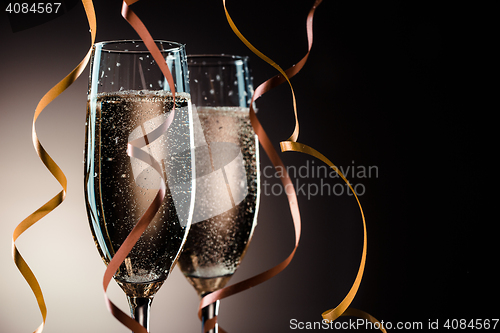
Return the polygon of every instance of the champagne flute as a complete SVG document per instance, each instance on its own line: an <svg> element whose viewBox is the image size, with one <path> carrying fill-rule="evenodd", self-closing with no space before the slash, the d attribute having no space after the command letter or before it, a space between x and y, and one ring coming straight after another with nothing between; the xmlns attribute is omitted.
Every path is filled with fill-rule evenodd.
<svg viewBox="0 0 500 333"><path fill-rule="evenodd" d="M194 287L200 298L212 292L223 288L234 273L243 258L251 239L257 222L260 188L258 142L249 119L249 108L253 90L246 57L217 55L189 55L188 62L192 98L196 154L196 195L192 226L178 264L185 277ZM219 300L202 309L202 331L205 321L218 315ZM217 324L211 332L215 333L218 329ZM196 114L201 122L197 123Z"/></svg>
<svg viewBox="0 0 500 333"><path fill-rule="evenodd" d="M109 41L95 44L93 52L88 95L85 152L85 196L89 221L96 246L105 264L109 263L133 228L153 204L155 206L148 226L114 275L114 279L127 296L132 316L149 331L149 313L152 300L175 264L190 228L193 209L195 189L192 118L184 45L165 41L155 41L172 74L175 85L175 100L166 78L142 41Z"/></svg>

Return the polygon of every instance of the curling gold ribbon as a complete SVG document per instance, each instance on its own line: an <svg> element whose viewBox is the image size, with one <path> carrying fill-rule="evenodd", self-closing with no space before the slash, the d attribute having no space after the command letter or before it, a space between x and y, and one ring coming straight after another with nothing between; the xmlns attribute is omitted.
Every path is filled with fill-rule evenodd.
<svg viewBox="0 0 500 333"><path fill-rule="evenodd" d="M253 110L253 102L263 94L286 80L292 92L295 121L295 128L289 139L280 143L282 152L295 151L305 153L319 159L328 165L341 176L353 193L357 201L362 216L364 237L361 262L353 285L344 300L335 308L324 312L322 315L325 320L335 321L339 316L357 316L368 320L374 323L381 323L375 318L361 310L348 308L359 288L364 270L366 259L367 242L366 223L363 211L359 200L349 182L336 166L322 154L313 148L297 142L299 130L299 125L294 91L289 78L297 73L303 67L311 50L313 37L312 28L312 23L315 10L322 0L316 0L307 18L308 52L297 65L285 71L278 65L253 46L239 31L228 13L225 0L222 0L227 20L233 31L238 37L250 50L279 71L281 75L276 76L260 85L254 92L250 108L250 117L254 128L264 149L270 158L274 166L283 165L264 131ZM204 297L200 302L199 315L201 317L201 309L211 303L245 289L270 278L278 273L286 267L292 258L297 248L300 235L300 214L298 210L295 190L289 192L286 184L291 184L287 173L282 178L290 206L296 234L296 244L290 256L279 265L261 274L232 286L227 287ZM215 326L216 318L205 324L204 331L206 332ZM384 327L380 325L381 331L385 332Z"/></svg>
<svg viewBox="0 0 500 333"><path fill-rule="evenodd" d="M127 155L140 159L153 167L159 174L162 178L159 191L146 211L136 224L108 264L103 279L103 285L105 302L108 309L113 316L124 325L135 333L147 333L146 328L121 310L109 299L106 293L112 278L152 220L160 207L166 195L166 188L161 167L157 161L150 155L139 149L148 143L149 144L165 133L172 122L175 114L175 88L174 81L166 62L147 29L139 17L128 7L139 0L125 0L122 4L122 16L136 31L143 41L167 80L174 100L172 111L163 124L151 132L136 140L128 142Z"/></svg>
<svg viewBox="0 0 500 333"><path fill-rule="evenodd" d="M21 222L14 230L12 244L12 253L14 262L32 290L37 300L42 317L42 322L33 333L39 333L43 331L47 316L47 309L41 288L34 274L18 250L15 243L20 236L33 225L57 207L64 201L67 190L67 179L63 172L43 147L38 138L36 132L36 121L43 110L49 104L73 83L81 74L89 61L95 39L96 31L96 19L93 4L91 0L82 0L90 28L91 36L91 47L82 61L69 74L46 93L39 102L35 110L34 117L32 124L32 136L33 144L38 155L46 167L63 188L60 192Z"/></svg>

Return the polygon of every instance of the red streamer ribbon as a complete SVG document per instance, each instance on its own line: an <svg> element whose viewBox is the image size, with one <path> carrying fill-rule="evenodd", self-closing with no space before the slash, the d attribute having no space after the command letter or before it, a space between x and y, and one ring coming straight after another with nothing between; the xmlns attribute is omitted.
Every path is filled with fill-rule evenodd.
<svg viewBox="0 0 500 333"><path fill-rule="evenodd" d="M175 113L175 87L173 79L167 64L156 44L143 23L135 13L128 7L139 0L124 0L122 6L122 16L136 31L141 38L161 70L169 85L174 101L172 111L164 123L150 133L136 140L129 142L127 152L129 156L137 158L149 164L163 177L161 167L155 159L141 149L147 142L152 142L166 132L173 120ZM148 226L161 206L166 194L166 188L164 180L160 181L160 188L152 203L141 217L130 233L117 251L108 265L104 274L103 281L104 296L107 307L111 314L119 321L128 328L136 333L147 333L146 328L117 307L108 297L106 293L109 285L114 275Z"/></svg>
<svg viewBox="0 0 500 333"><path fill-rule="evenodd" d="M241 34L232 20L226 8L225 0L223 0L223 4L227 19L232 29L251 51L270 64L282 74L274 77L261 84L256 88L250 104L250 119L254 130L258 137L259 141L275 168L280 167L280 179L285 189L290 210L294 226L295 236L295 241L294 248L288 257L278 265L266 271L255 276L224 288L207 295L200 302L198 315L201 319L201 309L206 306L214 302L250 288L264 282L277 275L287 267L293 258L297 249L299 243L301 230L301 220L297 196L292 182L283 163L261 124L258 119L253 108L253 102L271 89L286 81L291 85L289 78L299 72L306 62L309 52L306 55L297 65L289 69L285 72L281 67L258 50ZM318 0L308 16L308 21L309 51L312 46L312 20L316 6L322 1ZM214 328L217 321L217 317L206 322L204 326L204 333ZM296 119L296 126L294 132L290 138L295 140L298 136L298 125L297 114L295 111ZM292 87L292 93L294 108L296 111L296 104L295 95ZM219 327L220 332L225 332L225 331Z"/></svg>

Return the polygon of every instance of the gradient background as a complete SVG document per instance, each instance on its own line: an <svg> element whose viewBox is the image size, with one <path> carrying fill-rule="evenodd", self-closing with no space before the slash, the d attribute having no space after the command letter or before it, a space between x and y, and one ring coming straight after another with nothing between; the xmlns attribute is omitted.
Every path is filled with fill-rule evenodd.
<svg viewBox="0 0 500 333"><path fill-rule="evenodd" d="M292 81L297 94L301 129L299 141L318 149L338 166L377 166L378 177L350 180L365 185L366 193L360 198L366 215L368 230L368 257L363 281L352 306L366 311L383 321L423 321L452 318L498 318L499 287L493 276L498 256L489 198L483 188L493 188L489 167L493 141L486 134L482 107L472 89L480 82L474 74L478 65L464 52L480 44L472 31L471 8L436 6L434 2L346 3L326 0L316 11L314 45L307 65ZM34 110L40 98L79 63L88 50L90 36L83 8L80 3L66 15L28 30L12 33L3 8L0 17L0 75L2 86L0 90L1 185L0 200L0 332L32 332L42 321L33 295L11 259L11 237L15 226L61 189L39 160L31 143L31 126ZM87 71L43 112L36 125L40 141L69 178L68 198L62 205L20 237L16 244L41 283L48 308L46 333L127 332L105 309L102 293L102 276L105 268L95 248L87 222L83 196L83 153ZM362 223L353 196L316 196L309 199L302 195L298 197L304 226L299 249L289 268L270 281L222 301L220 324L230 332L290 332L289 320L320 321L322 312L335 306L346 296L357 272L362 246ZM225 19L221 1L142 1L133 7L155 38L187 43L187 53L220 53L250 55L255 86L276 73L273 68L251 54L232 32ZM228 8L239 29L257 48L286 69L306 53L305 17L313 1L256 0L228 2ZM293 248L293 228L284 196L263 195L256 234L246 257L232 282L260 273L284 260ZM197 298L192 288L176 268L153 302L151 332L198 332ZM294 131L289 89L283 85L258 100L259 117L276 147ZM97 41L138 37L120 15L120 0L95 1L98 23ZM285 164L300 166L312 161L305 154L281 153ZM113 283L109 295L114 302L127 311L124 294ZM262 168L269 164L267 157L262 154ZM320 179L300 180L318 183Z"/></svg>

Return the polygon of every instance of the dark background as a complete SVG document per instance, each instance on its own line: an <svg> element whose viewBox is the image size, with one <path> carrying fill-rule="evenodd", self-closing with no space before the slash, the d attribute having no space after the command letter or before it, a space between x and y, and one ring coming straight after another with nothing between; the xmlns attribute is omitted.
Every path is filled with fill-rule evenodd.
<svg viewBox="0 0 500 333"><path fill-rule="evenodd" d="M352 305L384 321L424 322L451 319L482 319L498 317L498 286L495 279L498 250L495 239L492 191L494 187L492 169L493 141L488 127L494 120L482 104L487 90L482 89L485 61L479 53L484 22L477 14L478 9L462 5L420 1L348 2L326 0L318 7L314 20L314 44L307 64L292 81L297 97L300 126L299 141L317 149L338 166L377 166L377 177L350 179L355 183L362 183L366 191L360 198L366 218L368 233L368 258L362 284ZM295 258L286 270L268 282L222 301L220 324L230 332L289 332L289 320L320 321L322 312L335 306L344 298L353 282L359 265L362 245L362 221L354 197L346 195L298 196L302 219L302 237ZM83 7L78 4L67 14L40 26L16 33L10 31L6 16L0 16L2 37L7 37L0 54L4 85L14 82L1 98L14 101L27 92L38 99L81 60L89 47L89 35ZM226 21L221 1L161 1L143 0L132 6L154 37L186 43L187 53L221 53L250 56L255 86L276 74L275 70L250 52L234 35ZM228 1L227 7L235 23L246 38L284 69L302 59L307 50L305 19L313 1L256 0L252 1ZM268 269L287 257L293 247L293 229L285 197L262 196L259 224L247 256L234 278L235 282ZM259 119L276 147L292 133L294 124L290 90L283 84L257 101ZM94 3L98 20L97 41L138 38L120 14L121 1L113 0ZM75 121L83 121L88 68L70 93L78 96L80 105L71 111ZM23 120L25 148L19 149L18 155L34 155L28 143L32 111L27 109ZM168 322L196 321L196 297L189 294L191 310L182 315L168 316ZM299 166L311 163L312 157L289 152L281 154L285 164ZM1 110L2 126L14 116L4 103ZM19 221L11 221L2 241L8 249L11 231ZM165 291L170 313L175 313L177 301ZM21 284L23 304L33 302L27 288ZM36 71L41 71L38 81L21 79ZM81 122L80 133L61 134L83 140L83 126ZM19 219L31 212L25 207L15 218ZM153 324L163 310L154 307ZM61 140L54 139L51 148L57 152ZM262 166L270 164L262 150ZM24 315L37 318L36 308ZM14 273L8 283L22 279ZM79 177L81 165L76 164L76 181ZM100 288L98 283L80 288ZM47 288L46 294L58 291ZM339 180L326 179L333 184Z"/></svg>

